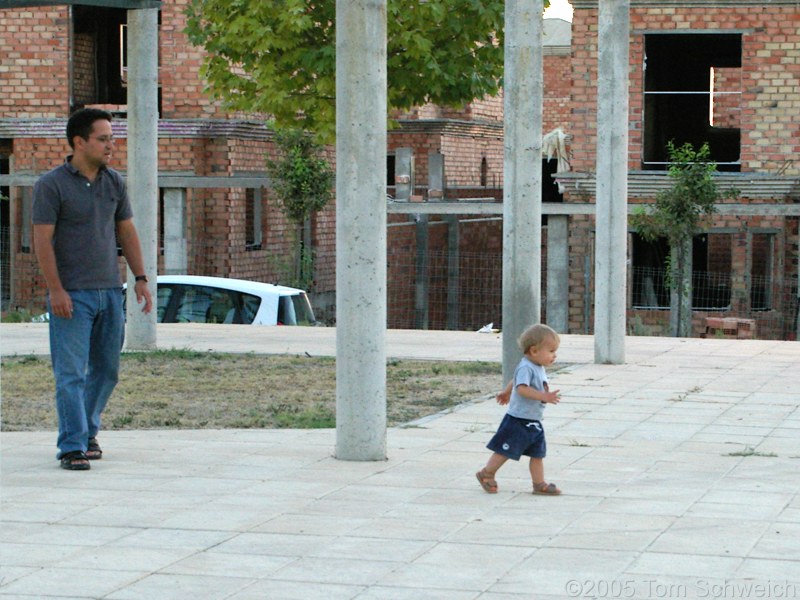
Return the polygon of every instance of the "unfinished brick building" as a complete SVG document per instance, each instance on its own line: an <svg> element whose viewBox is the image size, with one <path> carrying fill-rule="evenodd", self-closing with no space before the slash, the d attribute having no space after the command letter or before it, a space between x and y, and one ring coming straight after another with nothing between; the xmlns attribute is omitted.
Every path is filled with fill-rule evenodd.
<svg viewBox="0 0 800 600"><path fill-rule="evenodd" d="M754 319L758 337L793 338L797 327L798 217L798 114L800 107L800 18L795 0L631 0L629 203L649 202L666 184L665 141L709 141L724 183L740 189L740 197L721 208L708 233L698 237L694 249L698 289L712 290L695 302L695 333L703 333L709 316ZM397 117L398 127L388 133L387 193L402 202L389 202L389 327L474 328L489 322L499 325L501 310L503 129L502 98L479 100L458 111L428 105ZM226 114L204 95L198 73L202 56L183 35L185 0L177 0L161 6L159 42L159 184L162 190L161 216L177 201L186 209L179 237L186 256L180 262L166 249L159 260L159 270L275 281L284 274L294 235L263 182L265 154L273 151L270 133L259 117ZM31 253L29 220L30 188L36 176L61 161L66 150L63 134L66 117L80 105L102 105L117 114L115 167L126 171L125 66L121 49L126 10L75 5L0 11L0 46L3 50L0 104L0 175L7 174L2 215L5 306L43 307L44 287ZM574 0L573 24L555 20L545 24L543 131L564 130L572 167L557 174L561 192L546 179L543 260L548 256L548 218L566 225L569 260L566 303L550 310L565 311L565 331L591 334L593 318L593 270L595 138L598 0ZM632 230L629 241L629 328L632 333L664 334L668 319L663 276L664 244L645 244ZM317 269L313 291L322 315L332 316L335 279L335 205L315 216L312 226ZM464 212L436 213L435 202L447 199L465 204ZM162 217L160 237L164 248L171 248ZM546 174L555 173L558 163L543 159ZM542 278L544 296L556 276ZM399 204L420 206L419 211L397 210Z"/></svg>
<svg viewBox="0 0 800 600"><path fill-rule="evenodd" d="M628 184L628 201L632 204L652 201L656 192L668 184L665 174L667 141L710 144L712 159L718 163L720 185L739 189L739 197L720 205L708 232L694 238L694 332L705 332L707 317L731 317L751 319L757 327L757 337L795 339L797 325L798 234L800 163L800 11L796 2L779 0L659 0L631 0ZM593 202L597 59L598 0L573 0L575 10L572 30L571 151L573 172L562 178L565 204ZM668 301L665 283L654 269L662 266L666 249L663 244L647 244L632 231L629 238L629 325L643 333L659 334L666 330ZM588 278L574 264L570 277L569 330L586 331L591 296L577 289ZM591 255L592 217L570 216L570 247Z"/></svg>

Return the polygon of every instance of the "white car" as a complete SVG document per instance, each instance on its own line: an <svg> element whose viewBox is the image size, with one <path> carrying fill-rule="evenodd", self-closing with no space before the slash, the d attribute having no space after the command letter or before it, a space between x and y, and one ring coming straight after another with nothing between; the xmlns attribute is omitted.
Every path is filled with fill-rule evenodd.
<svg viewBox="0 0 800 600"><path fill-rule="evenodd" d="M272 325L316 325L316 320L306 292L301 289L259 282L228 278L182 275L158 275L157 280L157 323L206 323Z"/></svg>

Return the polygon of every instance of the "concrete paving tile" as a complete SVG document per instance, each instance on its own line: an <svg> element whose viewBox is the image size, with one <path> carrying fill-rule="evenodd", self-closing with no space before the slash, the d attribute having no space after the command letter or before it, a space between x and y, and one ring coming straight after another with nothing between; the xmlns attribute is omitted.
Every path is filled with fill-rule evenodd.
<svg viewBox="0 0 800 600"><path fill-rule="evenodd" d="M753 558L770 559L786 559L792 557L800 559L796 553L797 540L800 539L800 522L772 522L763 535L750 552L749 557Z"/></svg>
<svg viewBox="0 0 800 600"><path fill-rule="evenodd" d="M549 595L562 598L579 597L571 594L572 590L571 581L610 581L616 579L634 559L636 553L604 549L584 549L544 548L537 551L517 564L509 566L508 573L489 588L491 592L514 594L527 593L529 598L545 597Z"/></svg>
<svg viewBox="0 0 800 600"><path fill-rule="evenodd" d="M47 567L26 576L21 577L2 587L2 593L11 595L16 594L22 596L27 595L34 598L45 598L50 596L88 598L105 598L116 590L128 585L145 576L146 572L115 570L98 570L83 568L77 578L75 568L61 568Z"/></svg>
<svg viewBox="0 0 800 600"><path fill-rule="evenodd" d="M78 494L75 494L75 498L72 502L64 504L37 502L25 502L18 499L13 502L7 501L0 503L0 510L3 521L46 523L57 522L74 517L94 507L93 501L84 498L82 502L78 502Z"/></svg>
<svg viewBox="0 0 800 600"><path fill-rule="evenodd" d="M734 521L742 519L769 520L776 518L781 511L767 505L755 505L733 504L701 501L693 504L685 513L685 516L705 518L712 518L718 520L729 519ZM730 526L735 526L732 522Z"/></svg>
<svg viewBox="0 0 800 600"><path fill-rule="evenodd" d="M663 498L659 500L653 499L636 499L619 497L614 494L600 501L594 512L614 514L623 519L622 515L649 515L667 517L678 517L684 514L690 506L691 502Z"/></svg>
<svg viewBox="0 0 800 600"><path fill-rule="evenodd" d="M192 554L159 570L159 574L172 574L192 576L202 578L207 576L218 577L229 577L251 579L257 579L268 577L283 567L297 560L297 557L277 556L271 556L260 554L237 554L217 552L213 550Z"/></svg>
<svg viewBox="0 0 800 600"><path fill-rule="evenodd" d="M364 591L366 586L316 583L305 581L284 581L271 579L257 581L243 589L226 598L226 600L305 600L314 599L337 600L351 600L358 597L359 593Z"/></svg>
<svg viewBox="0 0 800 600"><path fill-rule="evenodd" d="M127 506L123 504L111 504L85 509L77 514L61 519L64 524L109 527L131 527L135 528L160 527L168 517L183 511L177 506L162 507L157 505L151 506L146 505L132 506Z"/></svg>
<svg viewBox="0 0 800 600"><path fill-rule="evenodd" d="M274 516L274 512L245 510L238 506L236 510L226 508L223 504L208 505L204 507L185 510L165 516L159 525L166 528L186 529L215 530L233 532L249 530L262 524Z"/></svg>
<svg viewBox="0 0 800 600"><path fill-rule="evenodd" d="M517 564L536 550L517 547L509 548L503 545L459 544L441 543L412 563L403 565L385 576L379 583L385 586L404 586L427 590L440 590L483 591Z"/></svg>
<svg viewBox="0 0 800 600"><path fill-rule="evenodd" d="M796 560L797 552L793 552L792 556L795 560L783 560L775 558L763 558L757 557L745 559L736 574L736 579L750 579L764 583L773 583L777 585L783 584L786 591L785 598L795 598L800 597L800 561ZM778 594L771 597L779 598Z"/></svg>
<svg viewBox="0 0 800 600"><path fill-rule="evenodd" d="M653 552L674 553L685 553L703 555L742 557L747 556L766 530L768 523L764 521L749 520L737 522L735 527L731 527L731 523L723 519L686 516L662 533L653 543L650 548Z"/></svg>
<svg viewBox="0 0 800 600"><path fill-rule="evenodd" d="M78 526L60 523L44 523L25 528L24 533L18 530L17 540L27 544L47 544L59 546L77 546L84 547L99 546L120 540L138 531L136 528L124 527ZM9 523L3 522L3 531L7 528L15 529Z"/></svg>
<svg viewBox="0 0 800 600"><path fill-rule="evenodd" d="M372 538L349 535L338 537L329 543L309 552L308 555L318 558L335 558L373 560L385 560L393 562L411 562L431 549L435 546L435 542L410 540Z"/></svg>
<svg viewBox="0 0 800 600"><path fill-rule="evenodd" d="M492 514L467 524L446 538L449 543L472 544L506 545L510 547L521 547L531 549L540 548L546 545L566 527L570 521L569 517L558 518L558 514L551 519L546 513L540 516L530 514L525 518L524 511L516 510L512 512L518 520L512 522L510 519L492 518Z"/></svg>
<svg viewBox="0 0 800 600"><path fill-rule="evenodd" d="M72 545L68 546L59 546L40 543L36 544L5 542L0 545L0 564L3 568L12 566L21 567L33 567L40 568L58 564L61 561L70 556L80 549L89 549L89 546Z"/></svg>
<svg viewBox="0 0 800 600"><path fill-rule="evenodd" d="M184 600L193 598L208 600L221 600L230 596L252 584L254 580L234 577L226 577L168 574L154 573L103 597L112 600Z"/></svg>
<svg viewBox="0 0 800 600"><path fill-rule="evenodd" d="M142 548L125 545L118 546L112 542L99 547L95 546L85 548L60 562L58 568L71 569L75 572L86 569L102 571L109 570L119 570L143 573L156 572L194 553L196 550L185 548Z"/></svg>
<svg viewBox="0 0 800 600"><path fill-rule="evenodd" d="M288 511L272 518L258 526L251 529L252 532L334 536L346 534L369 523L369 517L349 517L336 514L312 514Z"/></svg>
<svg viewBox="0 0 800 600"><path fill-rule="evenodd" d="M12 582L20 578L28 575L34 573L39 570L37 567L21 567L4 565L0 569L0 597L5 597L4 590L4 586L6 586Z"/></svg>
<svg viewBox="0 0 800 600"><path fill-rule="evenodd" d="M145 528L115 541L115 547L160 548L185 549L199 551L214 547L231 538L237 534L222 531L157 528Z"/></svg>
<svg viewBox="0 0 800 600"><path fill-rule="evenodd" d="M386 504L378 500L373 501L365 500L357 500L349 499L341 500L326 497L312 502L305 506L305 512L313 515L338 514L348 518L361 517L372 519L383 515L394 506L402 506L402 503L390 504Z"/></svg>
<svg viewBox="0 0 800 600"><path fill-rule="evenodd" d="M637 556L634 561L625 571L638 577L646 575L658 580L666 576L688 578L729 578L738 574L738 570L742 563L742 558L738 557L690 553L688 547L685 551L673 553L667 552L647 551Z"/></svg>
<svg viewBox="0 0 800 600"><path fill-rule="evenodd" d="M676 518L651 515L625 515L623 519L617 514L592 511L576 518L547 542L548 547L607 550L611 548L624 551L645 551L664 530L675 523Z"/></svg>
<svg viewBox="0 0 800 600"><path fill-rule="evenodd" d="M433 518L429 519L418 519L411 521L402 517L384 517L372 519L369 524L354 530L352 534L359 537L424 541L430 541L442 539L457 531L463 526L463 522L454 517L453 520L446 520Z"/></svg>
<svg viewBox="0 0 800 600"><path fill-rule="evenodd" d="M395 586L391 587L385 586L371 586L353 598L357 600L420 600L420 590L417 588L412 588ZM425 600L474 600L478 598L484 600L491 597L484 594L480 594L479 592L455 590L451 589L445 590L437 590L425 589L424 594ZM512 598L506 597L505 600L515 600ZM503 600L499 598L495 600Z"/></svg>
<svg viewBox="0 0 800 600"><path fill-rule="evenodd" d="M368 586L377 583L386 575L401 567L403 563L399 561L393 561L391 555L387 553L376 556L371 560L361 559L303 557L277 570L274 574L274 579L301 581L313 583L358 585Z"/></svg>
<svg viewBox="0 0 800 600"><path fill-rule="evenodd" d="M245 532L233 537L214 547L214 552L225 553L294 557L298 558L306 555L322 546L333 542L336 538L335 536L315 535L304 534L254 533Z"/></svg>

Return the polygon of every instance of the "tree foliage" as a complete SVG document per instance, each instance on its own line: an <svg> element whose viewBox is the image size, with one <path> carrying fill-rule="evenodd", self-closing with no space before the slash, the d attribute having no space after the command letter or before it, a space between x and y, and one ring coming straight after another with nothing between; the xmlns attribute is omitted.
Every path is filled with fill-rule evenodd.
<svg viewBox="0 0 800 600"><path fill-rule="evenodd" d="M670 160L668 175L674 183L671 187L657 194L656 201L650 210L642 209L632 215L631 223L644 239L652 242L662 237L668 240L670 247L670 254L667 260L667 282L671 289L671 304L670 327L673 336L691 336L692 289L692 241L695 234L702 230L703 220L716 212L715 203L725 197L738 195L736 189L721 193L713 176L716 171L716 163L710 160L710 148L706 142L696 151L691 143L686 143L679 147L670 141L667 146Z"/></svg>
<svg viewBox="0 0 800 600"><path fill-rule="evenodd" d="M311 136L297 129L276 131L275 139L279 155L276 160L267 160L267 169L272 181L272 188L281 203L285 214L290 221L301 226L313 213L323 208L331 197L334 175L326 160L321 156L322 148Z"/></svg>
<svg viewBox="0 0 800 600"><path fill-rule="evenodd" d="M335 127L335 1L311 2L307 0L192 0L187 9L187 33L191 42L207 51L202 73L208 83L208 91L228 109L269 114L280 128L296 127L315 132L322 140L331 141ZM387 51L388 103L390 109L406 109L430 102L458 107L474 99L498 93L501 83L503 64L502 34L505 3L501 0L387 0Z"/></svg>
<svg viewBox="0 0 800 600"><path fill-rule="evenodd" d="M713 175L716 171L716 163L710 160L710 148L706 142L696 151L690 142L678 147L670 140L667 145L670 161L668 175L674 183L671 187L657 194L656 200L651 210L641 210L632 216L632 224L646 240L653 241L661 237L666 237L671 246L677 246L691 239L701 229L702 219L715 213L715 203L725 196L718 189Z"/></svg>

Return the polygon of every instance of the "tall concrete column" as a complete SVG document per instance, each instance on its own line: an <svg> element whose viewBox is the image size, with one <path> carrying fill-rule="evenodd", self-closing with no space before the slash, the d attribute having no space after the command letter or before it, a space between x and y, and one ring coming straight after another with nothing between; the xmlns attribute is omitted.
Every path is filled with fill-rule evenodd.
<svg viewBox="0 0 800 600"><path fill-rule="evenodd" d="M158 228L157 224L158 212L158 139L157 135L158 121L157 89L158 73L158 9L137 9L128 11L128 153L127 186L134 214L134 219L141 242L145 270L150 280L151 293L156 299L156 288ZM156 310L143 314L135 296L133 274L128 269L127 323L126 348L134 350L154 349L156 345Z"/></svg>
<svg viewBox="0 0 800 600"><path fill-rule="evenodd" d="M164 274L188 274L188 263L186 229L186 188L168 188L164 192ZM258 218L255 222L261 222Z"/></svg>
<svg viewBox="0 0 800 600"><path fill-rule="evenodd" d="M547 229L547 244L546 313L547 324L560 333L568 333L569 309L569 258L568 215L549 215Z"/></svg>
<svg viewBox="0 0 800 600"><path fill-rule="evenodd" d="M599 0L598 75L596 239L595 258L595 312L594 333L595 363L622 364L625 359L626 302L628 127L629 32L630 28L629 0Z"/></svg>
<svg viewBox="0 0 800 600"><path fill-rule="evenodd" d="M543 66L542 57L543 0L507 0L505 6L504 133L503 261L502 304L503 375L505 383L509 380L521 355L516 340L525 328L541 320L541 220Z"/></svg>
<svg viewBox="0 0 800 600"><path fill-rule="evenodd" d="M384 460L386 456L386 228L387 216L385 182L387 139L386 0L336 0L336 157L336 452L336 457L345 460Z"/></svg>

